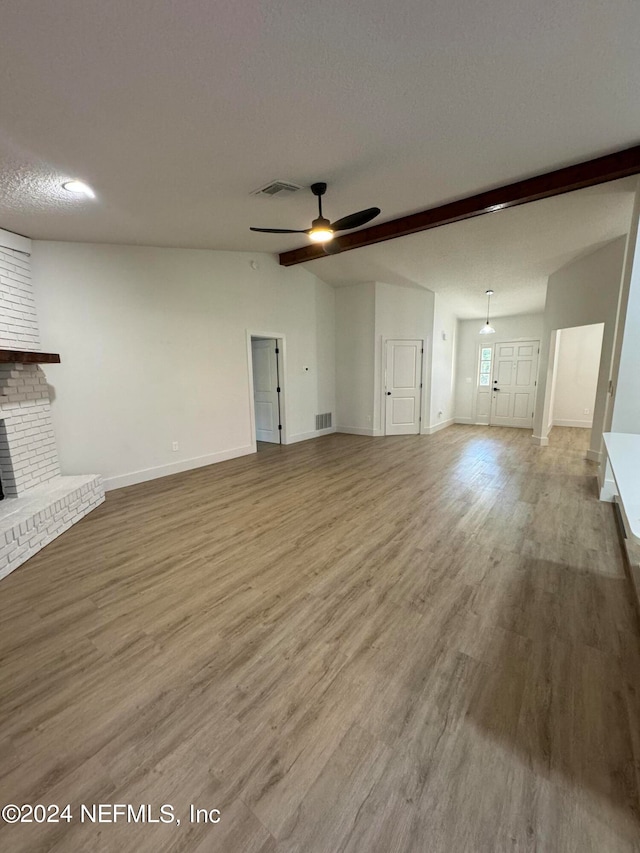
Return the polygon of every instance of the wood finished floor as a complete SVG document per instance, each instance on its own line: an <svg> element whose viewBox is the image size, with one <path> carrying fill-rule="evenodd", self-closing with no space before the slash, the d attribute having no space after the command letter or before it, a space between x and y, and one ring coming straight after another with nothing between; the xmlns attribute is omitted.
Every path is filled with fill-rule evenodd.
<svg viewBox="0 0 640 853"><path fill-rule="evenodd" d="M0 584L0 802L5 803L94 803L173 804L182 825L79 824L0 826L1 851L188 853L464 853L468 851L640 851L640 643L611 506L597 501L594 464L585 461L586 431L555 429L549 448L533 448L527 431L454 426L433 436L375 439L337 434L110 493L105 504ZM190 803L223 812L218 827L187 823Z"/></svg>

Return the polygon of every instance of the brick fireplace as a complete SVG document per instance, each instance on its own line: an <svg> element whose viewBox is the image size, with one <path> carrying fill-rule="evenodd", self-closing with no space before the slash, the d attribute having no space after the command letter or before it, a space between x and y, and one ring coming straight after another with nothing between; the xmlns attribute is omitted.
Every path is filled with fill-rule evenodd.
<svg viewBox="0 0 640 853"><path fill-rule="evenodd" d="M31 241L0 229L0 478L5 499L0 502L0 578L7 575L79 520L104 500L104 488L100 475L61 476L51 414L49 384L40 362L57 362L59 357L41 352L37 317L32 290L30 262Z"/></svg>

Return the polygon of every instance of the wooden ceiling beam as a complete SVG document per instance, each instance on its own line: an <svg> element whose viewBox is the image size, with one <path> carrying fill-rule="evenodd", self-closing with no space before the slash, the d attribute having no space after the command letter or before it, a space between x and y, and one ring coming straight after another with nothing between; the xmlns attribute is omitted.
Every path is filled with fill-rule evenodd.
<svg viewBox="0 0 640 853"><path fill-rule="evenodd" d="M546 173L419 212L411 214L346 234L334 239L333 246L342 252L405 236L471 218L480 215L539 200L634 175L640 173L640 144L608 155ZM290 266L329 256L319 244L313 244L297 249L279 254L280 265Z"/></svg>

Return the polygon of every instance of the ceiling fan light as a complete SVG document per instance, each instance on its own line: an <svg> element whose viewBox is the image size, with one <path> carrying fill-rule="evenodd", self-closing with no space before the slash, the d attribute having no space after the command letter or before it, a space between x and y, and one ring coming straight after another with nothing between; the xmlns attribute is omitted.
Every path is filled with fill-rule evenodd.
<svg viewBox="0 0 640 853"><path fill-rule="evenodd" d="M332 240L334 236L334 233L332 229L324 227L320 227L312 229L309 233L309 236L312 241L318 243L323 243Z"/></svg>

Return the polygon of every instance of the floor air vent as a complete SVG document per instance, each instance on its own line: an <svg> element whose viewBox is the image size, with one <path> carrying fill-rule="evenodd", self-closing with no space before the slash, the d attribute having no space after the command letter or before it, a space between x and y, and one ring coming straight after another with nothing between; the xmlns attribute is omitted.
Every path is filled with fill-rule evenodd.
<svg viewBox="0 0 640 853"><path fill-rule="evenodd" d="M332 424L332 413L326 413L322 414L316 414L316 430L321 430L331 428Z"/></svg>

